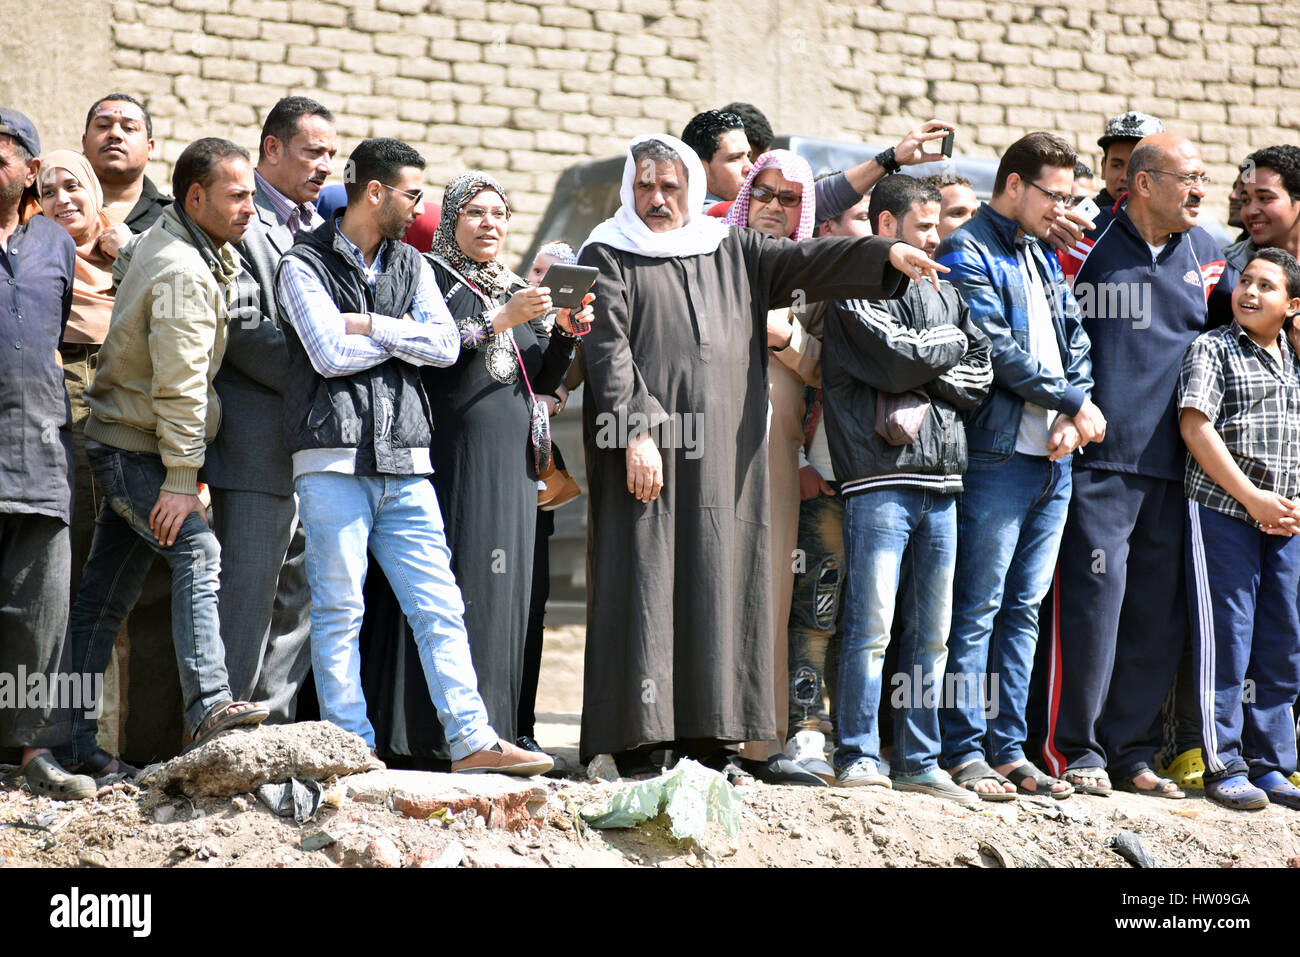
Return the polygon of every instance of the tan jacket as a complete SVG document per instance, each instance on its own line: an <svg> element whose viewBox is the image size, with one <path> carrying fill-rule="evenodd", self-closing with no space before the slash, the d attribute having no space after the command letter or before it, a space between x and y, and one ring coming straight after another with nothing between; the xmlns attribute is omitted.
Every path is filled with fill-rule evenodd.
<svg viewBox="0 0 1300 957"><path fill-rule="evenodd" d="M240 267L235 249L228 243L214 249L200 232L202 249L174 206L169 206L154 225L124 252L129 261L117 263L118 284L109 330L98 356L98 367L93 384L85 393L91 412L86 428L86 437L116 448L160 455L168 474L161 490L194 495L207 444L214 438L220 423L220 405L212 384L225 350L228 303Z"/></svg>

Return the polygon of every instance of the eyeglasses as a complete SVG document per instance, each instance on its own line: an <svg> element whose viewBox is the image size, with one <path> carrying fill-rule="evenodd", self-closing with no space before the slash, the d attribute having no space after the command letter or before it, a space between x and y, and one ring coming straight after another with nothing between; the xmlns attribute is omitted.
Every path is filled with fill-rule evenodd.
<svg viewBox="0 0 1300 957"><path fill-rule="evenodd" d="M1035 182L1026 179L1024 182L1032 186L1049 197L1054 206L1058 204L1067 210L1076 207L1085 197L1081 195L1077 195L1064 194L1048 190Z"/></svg>
<svg viewBox="0 0 1300 957"><path fill-rule="evenodd" d="M1160 173L1170 175L1182 181L1184 185L1190 188L1199 185L1208 186L1212 181L1208 174L1198 173L1183 173L1175 171L1153 168L1145 172Z"/></svg>
<svg viewBox="0 0 1300 957"><path fill-rule="evenodd" d="M422 190L412 192L388 185L381 182L378 184L385 188L403 195L411 199L413 204L417 206L421 203L423 195Z"/></svg>
<svg viewBox="0 0 1300 957"><path fill-rule="evenodd" d="M769 202L775 197L780 206L790 208L797 206L802 202L802 196L789 190L779 192L766 185L751 186L751 198L761 204L765 204Z"/></svg>
<svg viewBox="0 0 1300 957"><path fill-rule="evenodd" d="M504 224L509 221L511 217L510 211L504 208L486 209L470 206L461 210L461 214L472 224L480 224L485 218L494 223Z"/></svg>

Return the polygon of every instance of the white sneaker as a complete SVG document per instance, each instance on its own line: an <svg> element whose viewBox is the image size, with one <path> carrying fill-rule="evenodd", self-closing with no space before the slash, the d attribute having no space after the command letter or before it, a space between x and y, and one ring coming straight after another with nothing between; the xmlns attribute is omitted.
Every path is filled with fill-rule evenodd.
<svg viewBox="0 0 1300 957"><path fill-rule="evenodd" d="M889 778L879 772L876 764L868 758L863 757L856 760L847 767L840 771L836 779L835 784L840 787L873 786L890 789L892 786Z"/></svg>
<svg viewBox="0 0 1300 957"><path fill-rule="evenodd" d="M786 742L785 753L805 770L817 776L829 784L834 784L836 780L835 769L825 760L825 736L820 731L802 730Z"/></svg>

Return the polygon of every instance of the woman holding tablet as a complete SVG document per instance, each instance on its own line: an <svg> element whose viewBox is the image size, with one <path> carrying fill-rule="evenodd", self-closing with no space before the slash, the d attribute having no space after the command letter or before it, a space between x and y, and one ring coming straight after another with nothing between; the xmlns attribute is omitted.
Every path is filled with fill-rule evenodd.
<svg viewBox="0 0 1300 957"><path fill-rule="evenodd" d="M511 213L504 188L490 175L473 170L452 181L444 192L441 222L427 256L451 314L461 331L461 356L452 366L422 370L433 422L432 460L453 571L465 601L465 622L478 682L493 727L505 739L514 741L523 664L537 520L537 472L550 461L549 432L540 397L555 392L571 362L575 342L568 310L561 309L548 336L544 320L553 303L546 286L531 287L501 261ZM371 632L365 679L367 699L384 711L374 719L379 753L403 763L403 758L445 759L449 756L405 621L381 576L374 576L366 591L366 628ZM589 306L577 318L590 322Z"/></svg>

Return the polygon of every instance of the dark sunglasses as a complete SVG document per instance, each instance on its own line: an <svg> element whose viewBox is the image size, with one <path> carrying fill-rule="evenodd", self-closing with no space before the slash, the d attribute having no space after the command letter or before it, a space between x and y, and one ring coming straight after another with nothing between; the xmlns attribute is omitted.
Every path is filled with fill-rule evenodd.
<svg viewBox="0 0 1300 957"><path fill-rule="evenodd" d="M761 204L765 204L776 198L780 206L790 208L800 205L802 201L802 197L788 190L779 192L765 185L751 187L751 198Z"/></svg>

